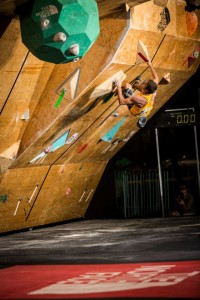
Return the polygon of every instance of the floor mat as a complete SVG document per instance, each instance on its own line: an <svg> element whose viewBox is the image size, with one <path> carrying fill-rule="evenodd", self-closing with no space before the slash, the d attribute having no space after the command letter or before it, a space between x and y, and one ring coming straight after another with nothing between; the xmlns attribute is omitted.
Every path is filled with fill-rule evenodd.
<svg viewBox="0 0 200 300"><path fill-rule="evenodd" d="M107 264L85 265L19 265L0 270L1 278L0 295L0 299L67 299L114 298L170 298L177 298L200 299L200 261L186 261L182 262L143 263L123 264Z"/></svg>

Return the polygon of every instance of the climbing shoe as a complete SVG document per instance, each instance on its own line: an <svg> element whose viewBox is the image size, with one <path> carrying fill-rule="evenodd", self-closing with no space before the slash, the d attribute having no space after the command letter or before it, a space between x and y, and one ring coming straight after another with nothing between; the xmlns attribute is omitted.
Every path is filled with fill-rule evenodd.
<svg viewBox="0 0 200 300"><path fill-rule="evenodd" d="M143 128L146 124L147 122L146 117L142 116L140 116L138 122L137 121L137 125L139 128Z"/></svg>

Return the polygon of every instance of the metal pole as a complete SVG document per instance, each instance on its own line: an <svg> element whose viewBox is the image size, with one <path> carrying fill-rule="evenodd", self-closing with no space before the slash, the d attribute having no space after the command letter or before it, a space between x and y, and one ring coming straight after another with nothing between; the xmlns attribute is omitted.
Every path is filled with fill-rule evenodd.
<svg viewBox="0 0 200 300"><path fill-rule="evenodd" d="M165 217L164 208L163 190L162 179L161 169L160 160L159 144L158 135L158 130L159 129L155 128L156 141L157 157L158 163L159 179L160 191L161 205L162 213L162 217Z"/></svg>
<svg viewBox="0 0 200 300"><path fill-rule="evenodd" d="M199 195L200 197L200 170L199 157L198 144L197 133L196 126L192 127L194 128L194 133L195 145L196 157L197 165L197 169L198 183Z"/></svg>
<svg viewBox="0 0 200 300"><path fill-rule="evenodd" d="M125 181L126 177L126 171L124 171L123 174L123 195L124 209L124 217L126 218L127 217L126 214L126 179Z"/></svg>

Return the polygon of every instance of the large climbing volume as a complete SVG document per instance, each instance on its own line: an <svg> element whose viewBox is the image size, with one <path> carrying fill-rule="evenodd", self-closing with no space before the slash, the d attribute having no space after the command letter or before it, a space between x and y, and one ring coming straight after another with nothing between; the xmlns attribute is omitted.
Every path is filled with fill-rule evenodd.
<svg viewBox="0 0 200 300"><path fill-rule="evenodd" d="M26 47L37 57L41 60L57 64L76 61L84 56L89 50L97 38L100 32L98 9L97 4L95 0L85 1L87 0L72 0L68 1L64 0L55 0L47 1L35 0L32 5L28 6L25 13L20 13L20 23L22 40Z"/></svg>

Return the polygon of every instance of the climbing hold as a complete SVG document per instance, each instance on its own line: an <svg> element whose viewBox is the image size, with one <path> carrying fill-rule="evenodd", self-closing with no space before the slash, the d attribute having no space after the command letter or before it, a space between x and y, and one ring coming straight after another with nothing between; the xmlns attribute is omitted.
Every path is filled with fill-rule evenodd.
<svg viewBox="0 0 200 300"><path fill-rule="evenodd" d="M165 85L170 83L170 73L166 73L168 74L164 75L164 77L160 80L159 85Z"/></svg>
<svg viewBox="0 0 200 300"><path fill-rule="evenodd" d="M79 50L79 44L75 44L71 46L68 51L69 51L70 54L74 55L78 55L79 53L80 48Z"/></svg>
<svg viewBox="0 0 200 300"><path fill-rule="evenodd" d="M74 70L58 87L55 92L61 96L61 101L63 97L64 98L71 101L72 100L76 97L76 94L79 81L80 72L80 68L78 68ZM57 106L60 102L57 101Z"/></svg>
<svg viewBox="0 0 200 300"><path fill-rule="evenodd" d="M15 208L14 216L15 216L18 210L20 202L22 201L22 198L20 198L17 203L16 210Z"/></svg>
<svg viewBox="0 0 200 300"><path fill-rule="evenodd" d="M30 198L29 199L28 203L30 203L35 193L38 188L39 185L37 183L36 187L35 187L33 192Z"/></svg>
<svg viewBox="0 0 200 300"><path fill-rule="evenodd" d="M1 153L0 152L0 157L4 157L10 159L15 159L17 155L21 140L18 140L18 141L11 145L11 146Z"/></svg>
<svg viewBox="0 0 200 300"><path fill-rule="evenodd" d="M61 32L57 32L59 33L55 34L53 38L54 42L65 42L66 41L66 37L65 33Z"/></svg>
<svg viewBox="0 0 200 300"><path fill-rule="evenodd" d="M84 151L88 145L87 143L84 144L78 147L77 152L78 153L80 153Z"/></svg>
<svg viewBox="0 0 200 300"><path fill-rule="evenodd" d="M96 98L101 96L106 95L106 99L108 94L109 95L114 94L110 92L114 92L114 87L113 82L118 81L124 81L127 76L126 75L121 69L120 71L119 71L110 77L105 81L104 81L99 85L96 87L92 93L89 98ZM105 104L105 100L104 98L104 102Z"/></svg>
<svg viewBox="0 0 200 300"><path fill-rule="evenodd" d="M200 50L200 46L197 45L194 50L188 57L182 65L183 66L187 61L188 63L188 68L190 68L193 63L198 59Z"/></svg>
<svg viewBox="0 0 200 300"><path fill-rule="evenodd" d="M42 152L31 160L29 163L32 164L40 160L44 157L45 157L46 154L44 150L43 152Z"/></svg>
<svg viewBox="0 0 200 300"><path fill-rule="evenodd" d="M57 100L56 105L55 103L55 108L59 108L58 107L60 104L65 94L66 90L66 88L62 88L64 89L62 90L60 95L58 99Z"/></svg>
<svg viewBox="0 0 200 300"><path fill-rule="evenodd" d="M137 53L136 60L136 64L140 64L146 62L150 61L149 60L149 58L148 51L146 45L142 44L144 43L142 42L139 40L138 39Z"/></svg>
<svg viewBox="0 0 200 300"><path fill-rule="evenodd" d="M65 193L65 195L69 195L71 192L71 188L70 187L68 188L67 189Z"/></svg>
<svg viewBox="0 0 200 300"><path fill-rule="evenodd" d="M51 148L50 151L51 152L53 152L63 146L64 146L68 137L70 130L67 131L67 132L62 135L53 143Z"/></svg>
<svg viewBox="0 0 200 300"><path fill-rule="evenodd" d="M199 50L198 52L197 50L193 52L193 55L195 59L198 59L199 55Z"/></svg>
<svg viewBox="0 0 200 300"><path fill-rule="evenodd" d="M80 58L77 58L73 59L73 62L77 62L79 59Z"/></svg>
<svg viewBox="0 0 200 300"><path fill-rule="evenodd" d="M29 119L30 115L29 109L27 109L25 113L22 115L21 120L23 120L27 121Z"/></svg>
<svg viewBox="0 0 200 300"><path fill-rule="evenodd" d="M65 144L70 144L78 135L78 133L74 133L70 138L66 140Z"/></svg>
<svg viewBox="0 0 200 300"><path fill-rule="evenodd" d="M193 35L196 30L198 26L198 19L196 13L194 11L190 12L186 11L186 21L188 34L189 36Z"/></svg>
<svg viewBox="0 0 200 300"><path fill-rule="evenodd" d="M44 151L45 154L48 154L50 151L52 147L52 145L51 145L47 147Z"/></svg>
<svg viewBox="0 0 200 300"><path fill-rule="evenodd" d="M41 22L41 27L44 29L48 26L50 22L49 21L48 19L42 19Z"/></svg>
<svg viewBox="0 0 200 300"><path fill-rule="evenodd" d="M0 198L1 202L4 203L6 202L8 196L5 194L3 195L1 195Z"/></svg>
<svg viewBox="0 0 200 300"><path fill-rule="evenodd" d="M170 15L169 11L167 7L166 6L160 14L161 18L161 19L158 25L157 24L158 31L159 29L162 33L164 31L167 26L170 22Z"/></svg>
<svg viewBox="0 0 200 300"><path fill-rule="evenodd" d="M125 116L124 118L119 121L116 125L109 130L109 132L107 132L102 138L101 136L101 140L105 141L106 142L110 142L118 131L124 122L126 118Z"/></svg>
<svg viewBox="0 0 200 300"><path fill-rule="evenodd" d="M84 192L82 194L80 200L79 198L79 202L82 202L82 200L86 192L84 189Z"/></svg>

